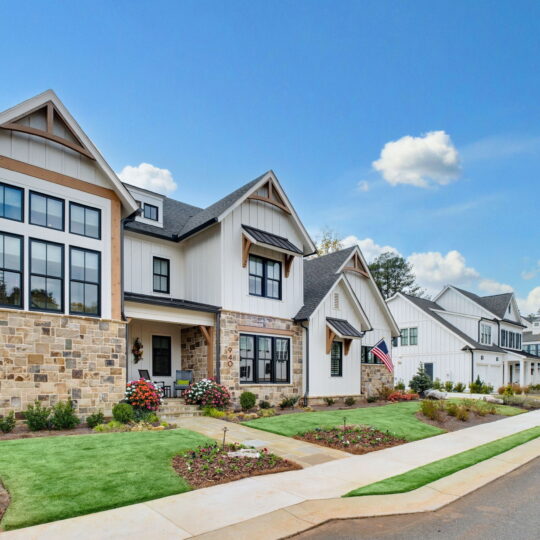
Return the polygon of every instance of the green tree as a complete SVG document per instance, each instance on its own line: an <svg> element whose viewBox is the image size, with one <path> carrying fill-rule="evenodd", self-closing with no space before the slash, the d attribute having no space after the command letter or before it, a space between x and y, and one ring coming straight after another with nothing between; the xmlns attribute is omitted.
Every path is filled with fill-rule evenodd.
<svg viewBox="0 0 540 540"><path fill-rule="evenodd" d="M385 299L389 298L399 291L408 294L416 296L423 296L424 292L415 282L415 276L413 272L412 265L399 255L391 252L384 252L368 265L373 277Z"/></svg>
<svg viewBox="0 0 540 540"><path fill-rule="evenodd" d="M413 377L409 383L409 387L416 393L423 394L427 390L433 387L433 382L425 370L424 364L420 363L419 368L418 366L417 374Z"/></svg>
<svg viewBox="0 0 540 540"><path fill-rule="evenodd" d="M317 255L320 256L335 252L343 249L343 245L336 232L328 228L325 228L322 233L321 238L317 246Z"/></svg>

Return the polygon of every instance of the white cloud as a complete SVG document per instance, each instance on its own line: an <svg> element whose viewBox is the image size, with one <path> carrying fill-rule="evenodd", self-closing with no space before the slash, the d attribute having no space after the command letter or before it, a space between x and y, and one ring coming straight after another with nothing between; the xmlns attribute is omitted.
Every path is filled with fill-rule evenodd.
<svg viewBox="0 0 540 540"><path fill-rule="evenodd" d="M399 254L398 250L391 246L382 246L375 243L373 239L367 238L361 240L353 235L351 235L341 240L341 242L344 248L355 245L359 246L367 262L370 263L378 256L384 252L388 252L389 251L393 253Z"/></svg>
<svg viewBox="0 0 540 540"><path fill-rule="evenodd" d="M540 286L537 286L530 291L526 298L516 298L522 315L525 316L531 313L536 313L540 308Z"/></svg>
<svg viewBox="0 0 540 540"><path fill-rule="evenodd" d="M169 169L162 169L147 163L142 163L135 167L135 166L126 165L117 175L122 181L151 191L167 194L176 190L177 186Z"/></svg>
<svg viewBox="0 0 540 540"><path fill-rule="evenodd" d="M441 185L445 185L458 178L460 173L460 162L459 155L448 134L443 131L431 131L420 137L405 136L395 141L391 141L385 144L381 152L379 159L373 162L373 167L380 172L383 178L392 185L407 184L419 187L427 187L433 183Z"/></svg>
<svg viewBox="0 0 540 540"><path fill-rule="evenodd" d="M501 283L491 279L482 279L478 284L478 289L483 293L490 295L500 294L504 293L513 292L513 287L507 284Z"/></svg>
<svg viewBox="0 0 540 540"><path fill-rule="evenodd" d="M364 181L359 181L357 185L357 190L362 192L366 192L369 191L370 187L369 183L367 181L363 180Z"/></svg>

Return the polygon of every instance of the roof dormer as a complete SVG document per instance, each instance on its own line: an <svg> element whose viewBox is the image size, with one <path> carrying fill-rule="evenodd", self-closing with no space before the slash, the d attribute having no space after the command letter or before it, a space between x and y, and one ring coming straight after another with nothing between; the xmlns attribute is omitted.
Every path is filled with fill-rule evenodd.
<svg viewBox="0 0 540 540"><path fill-rule="evenodd" d="M164 210L163 206L164 196L132 185L125 184L127 188L138 204L141 213L135 218L135 221L156 227L163 228Z"/></svg>

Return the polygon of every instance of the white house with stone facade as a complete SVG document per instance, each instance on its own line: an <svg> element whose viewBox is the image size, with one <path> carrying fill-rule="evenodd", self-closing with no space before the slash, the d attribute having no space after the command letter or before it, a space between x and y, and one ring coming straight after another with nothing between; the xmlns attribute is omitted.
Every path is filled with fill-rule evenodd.
<svg viewBox="0 0 540 540"><path fill-rule="evenodd" d="M310 400L327 396L361 395L383 382L391 384L391 375L369 355L369 347L384 337L388 343L400 333L372 278L360 250L356 247L311 260L316 248L275 174L270 170L204 209L162 195L122 183L56 95L49 90L0 114L0 415L12 409L19 413L37 398L48 404L72 398L83 416L102 408L107 414L122 397L126 381L140 377L142 370L172 394L178 370L192 370L194 380L212 376L229 388L235 400L246 389L273 403L290 394Z"/></svg>
<svg viewBox="0 0 540 540"><path fill-rule="evenodd" d="M395 340L393 350L396 380L400 380L407 384L417 371L420 363L424 364L429 375L434 379L468 384L479 376L482 381L493 385L494 389L511 382L524 386L535 382L540 358L523 350L523 332L524 328L514 294L510 293L482 297L468 291L449 285L444 288L433 300L429 300L399 293L390 298L387 303L401 330L400 338Z"/></svg>

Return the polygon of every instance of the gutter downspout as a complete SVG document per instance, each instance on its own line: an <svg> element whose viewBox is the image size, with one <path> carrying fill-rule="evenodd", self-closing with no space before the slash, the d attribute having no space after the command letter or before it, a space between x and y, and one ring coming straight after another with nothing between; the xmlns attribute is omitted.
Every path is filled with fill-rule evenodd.
<svg viewBox="0 0 540 540"><path fill-rule="evenodd" d="M469 350L471 354L471 383L474 383L474 353L473 349L470 348Z"/></svg>
<svg viewBox="0 0 540 540"><path fill-rule="evenodd" d="M303 398L305 408L308 406L309 386L309 325L305 327L302 323L301 326L305 331L306 341L305 370L306 380L304 396Z"/></svg>
<svg viewBox="0 0 540 540"><path fill-rule="evenodd" d="M220 332L221 310L219 310L216 314L215 338L216 342L215 356L216 376L216 382L220 383L220 369L221 349Z"/></svg>

